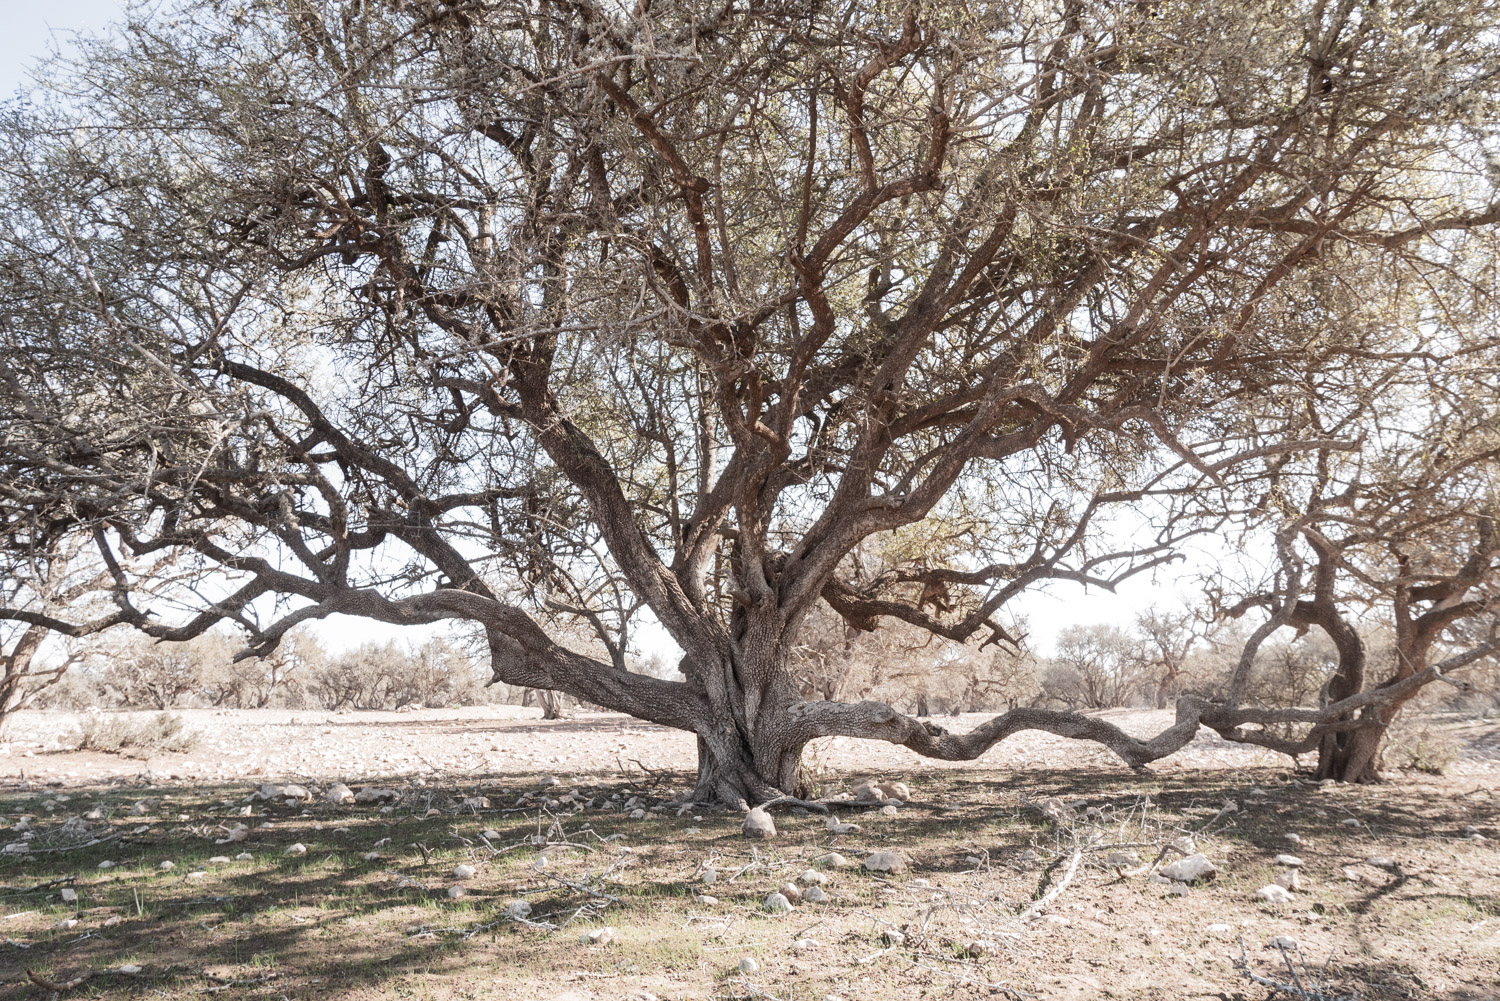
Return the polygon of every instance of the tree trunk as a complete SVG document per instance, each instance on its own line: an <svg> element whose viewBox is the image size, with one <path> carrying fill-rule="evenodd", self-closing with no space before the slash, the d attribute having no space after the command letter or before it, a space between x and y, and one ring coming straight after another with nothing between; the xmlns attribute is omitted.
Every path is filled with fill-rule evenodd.
<svg viewBox="0 0 1500 1001"><path fill-rule="evenodd" d="M538 689L538 695L543 714L543 720L559 720L564 718L563 709L564 693L547 689Z"/></svg>
<svg viewBox="0 0 1500 1001"><path fill-rule="evenodd" d="M1316 778L1359 783L1376 782L1380 780L1378 769L1380 749L1387 731L1387 723L1383 722L1379 725L1352 731L1328 734L1320 744Z"/></svg>

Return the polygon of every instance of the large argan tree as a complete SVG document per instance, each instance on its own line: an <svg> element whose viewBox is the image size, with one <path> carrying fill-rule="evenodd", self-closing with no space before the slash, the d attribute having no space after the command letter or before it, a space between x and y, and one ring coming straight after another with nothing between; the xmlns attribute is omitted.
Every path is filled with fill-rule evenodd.
<svg viewBox="0 0 1500 1001"><path fill-rule="evenodd" d="M1214 524L1205 496L1244 463L1312 447L1357 448L1357 432L1330 439L1307 416L1320 372L1385 361L1409 344L1326 322L1334 303L1379 303L1380 279L1495 221L1482 157L1500 44L1483 4L1057 2L978 5L699 0L631 5L537 0L181 0L48 69L56 87L7 112L0 232L0 501L12 549L87 530L109 555L188 550L202 570L195 605L170 619L133 603L130 574L115 574L119 619L177 639L232 620L262 653L296 624L338 612L396 623L470 622L488 636L496 679L569 694L698 735L698 799L744 804L801 792L800 749L824 734L884 739L939 758L969 758L1026 727L1104 742L1134 766L1173 752L1204 723L1229 734L1266 711L1184 698L1172 729L1146 741L1073 713L1018 709L960 736L878 704L802 700L786 668L800 626L819 601L862 630L895 618L946 637L1004 639L1002 605L1048 579L1110 585L1170 557L1174 540ZM683 650L680 682L628 670L629 629L649 613ZM878 536L900 557L870 564L862 547ZM1358 394L1314 405L1356 415ZM553 638L593 630L589 651Z"/></svg>

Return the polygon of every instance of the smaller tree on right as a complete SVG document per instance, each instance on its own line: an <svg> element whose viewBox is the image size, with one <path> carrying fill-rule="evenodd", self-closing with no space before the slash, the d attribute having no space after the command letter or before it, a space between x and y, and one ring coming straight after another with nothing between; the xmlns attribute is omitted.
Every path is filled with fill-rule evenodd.
<svg viewBox="0 0 1500 1001"><path fill-rule="evenodd" d="M1400 419L1378 427L1378 437L1356 456L1320 453L1302 462L1279 463L1262 483L1261 508L1278 517L1275 584L1252 593L1227 610L1234 617L1256 607L1270 611L1272 617L1248 638L1240 663L1249 664L1261 643L1279 628L1322 631L1334 648L1333 667L1318 696L1322 710L1302 738L1263 736L1253 741L1291 754L1317 752L1316 777L1355 782L1379 780L1380 750L1388 728L1403 707L1430 683L1447 683L1466 690L1472 686L1452 673L1494 657L1500 648L1500 412L1493 389L1486 386L1488 367L1473 366L1456 377L1437 377L1417 392L1410 384L1386 389L1400 402ZM1384 626L1393 639L1374 657L1361 633ZM1232 704L1244 696L1247 670L1232 676L1228 698Z"/></svg>

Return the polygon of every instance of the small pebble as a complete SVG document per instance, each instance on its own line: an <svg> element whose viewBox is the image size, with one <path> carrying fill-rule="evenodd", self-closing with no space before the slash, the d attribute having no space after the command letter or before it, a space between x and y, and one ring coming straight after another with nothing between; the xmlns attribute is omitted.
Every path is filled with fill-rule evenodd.
<svg viewBox="0 0 1500 1001"><path fill-rule="evenodd" d="M755 959L748 956L741 958L737 966L740 973L746 975L752 975L758 972L759 966Z"/></svg>

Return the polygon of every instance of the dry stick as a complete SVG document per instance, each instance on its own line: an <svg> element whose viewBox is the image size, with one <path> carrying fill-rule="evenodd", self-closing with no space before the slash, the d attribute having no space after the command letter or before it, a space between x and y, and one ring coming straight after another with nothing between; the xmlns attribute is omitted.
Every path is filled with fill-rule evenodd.
<svg viewBox="0 0 1500 1001"><path fill-rule="evenodd" d="M1082 848L1075 848L1068 865L1061 880L1041 898L1035 902L1019 916L1023 919L1029 919L1034 917L1054 901L1065 889L1074 878L1082 858Z"/></svg>
<svg viewBox="0 0 1500 1001"><path fill-rule="evenodd" d="M28 968L27 975L31 982L48 990L57 991L63 991L72 989L81 985L93 977L96 971L90 970L70 980L61 982L54 982L50 981Z"/></svg>

